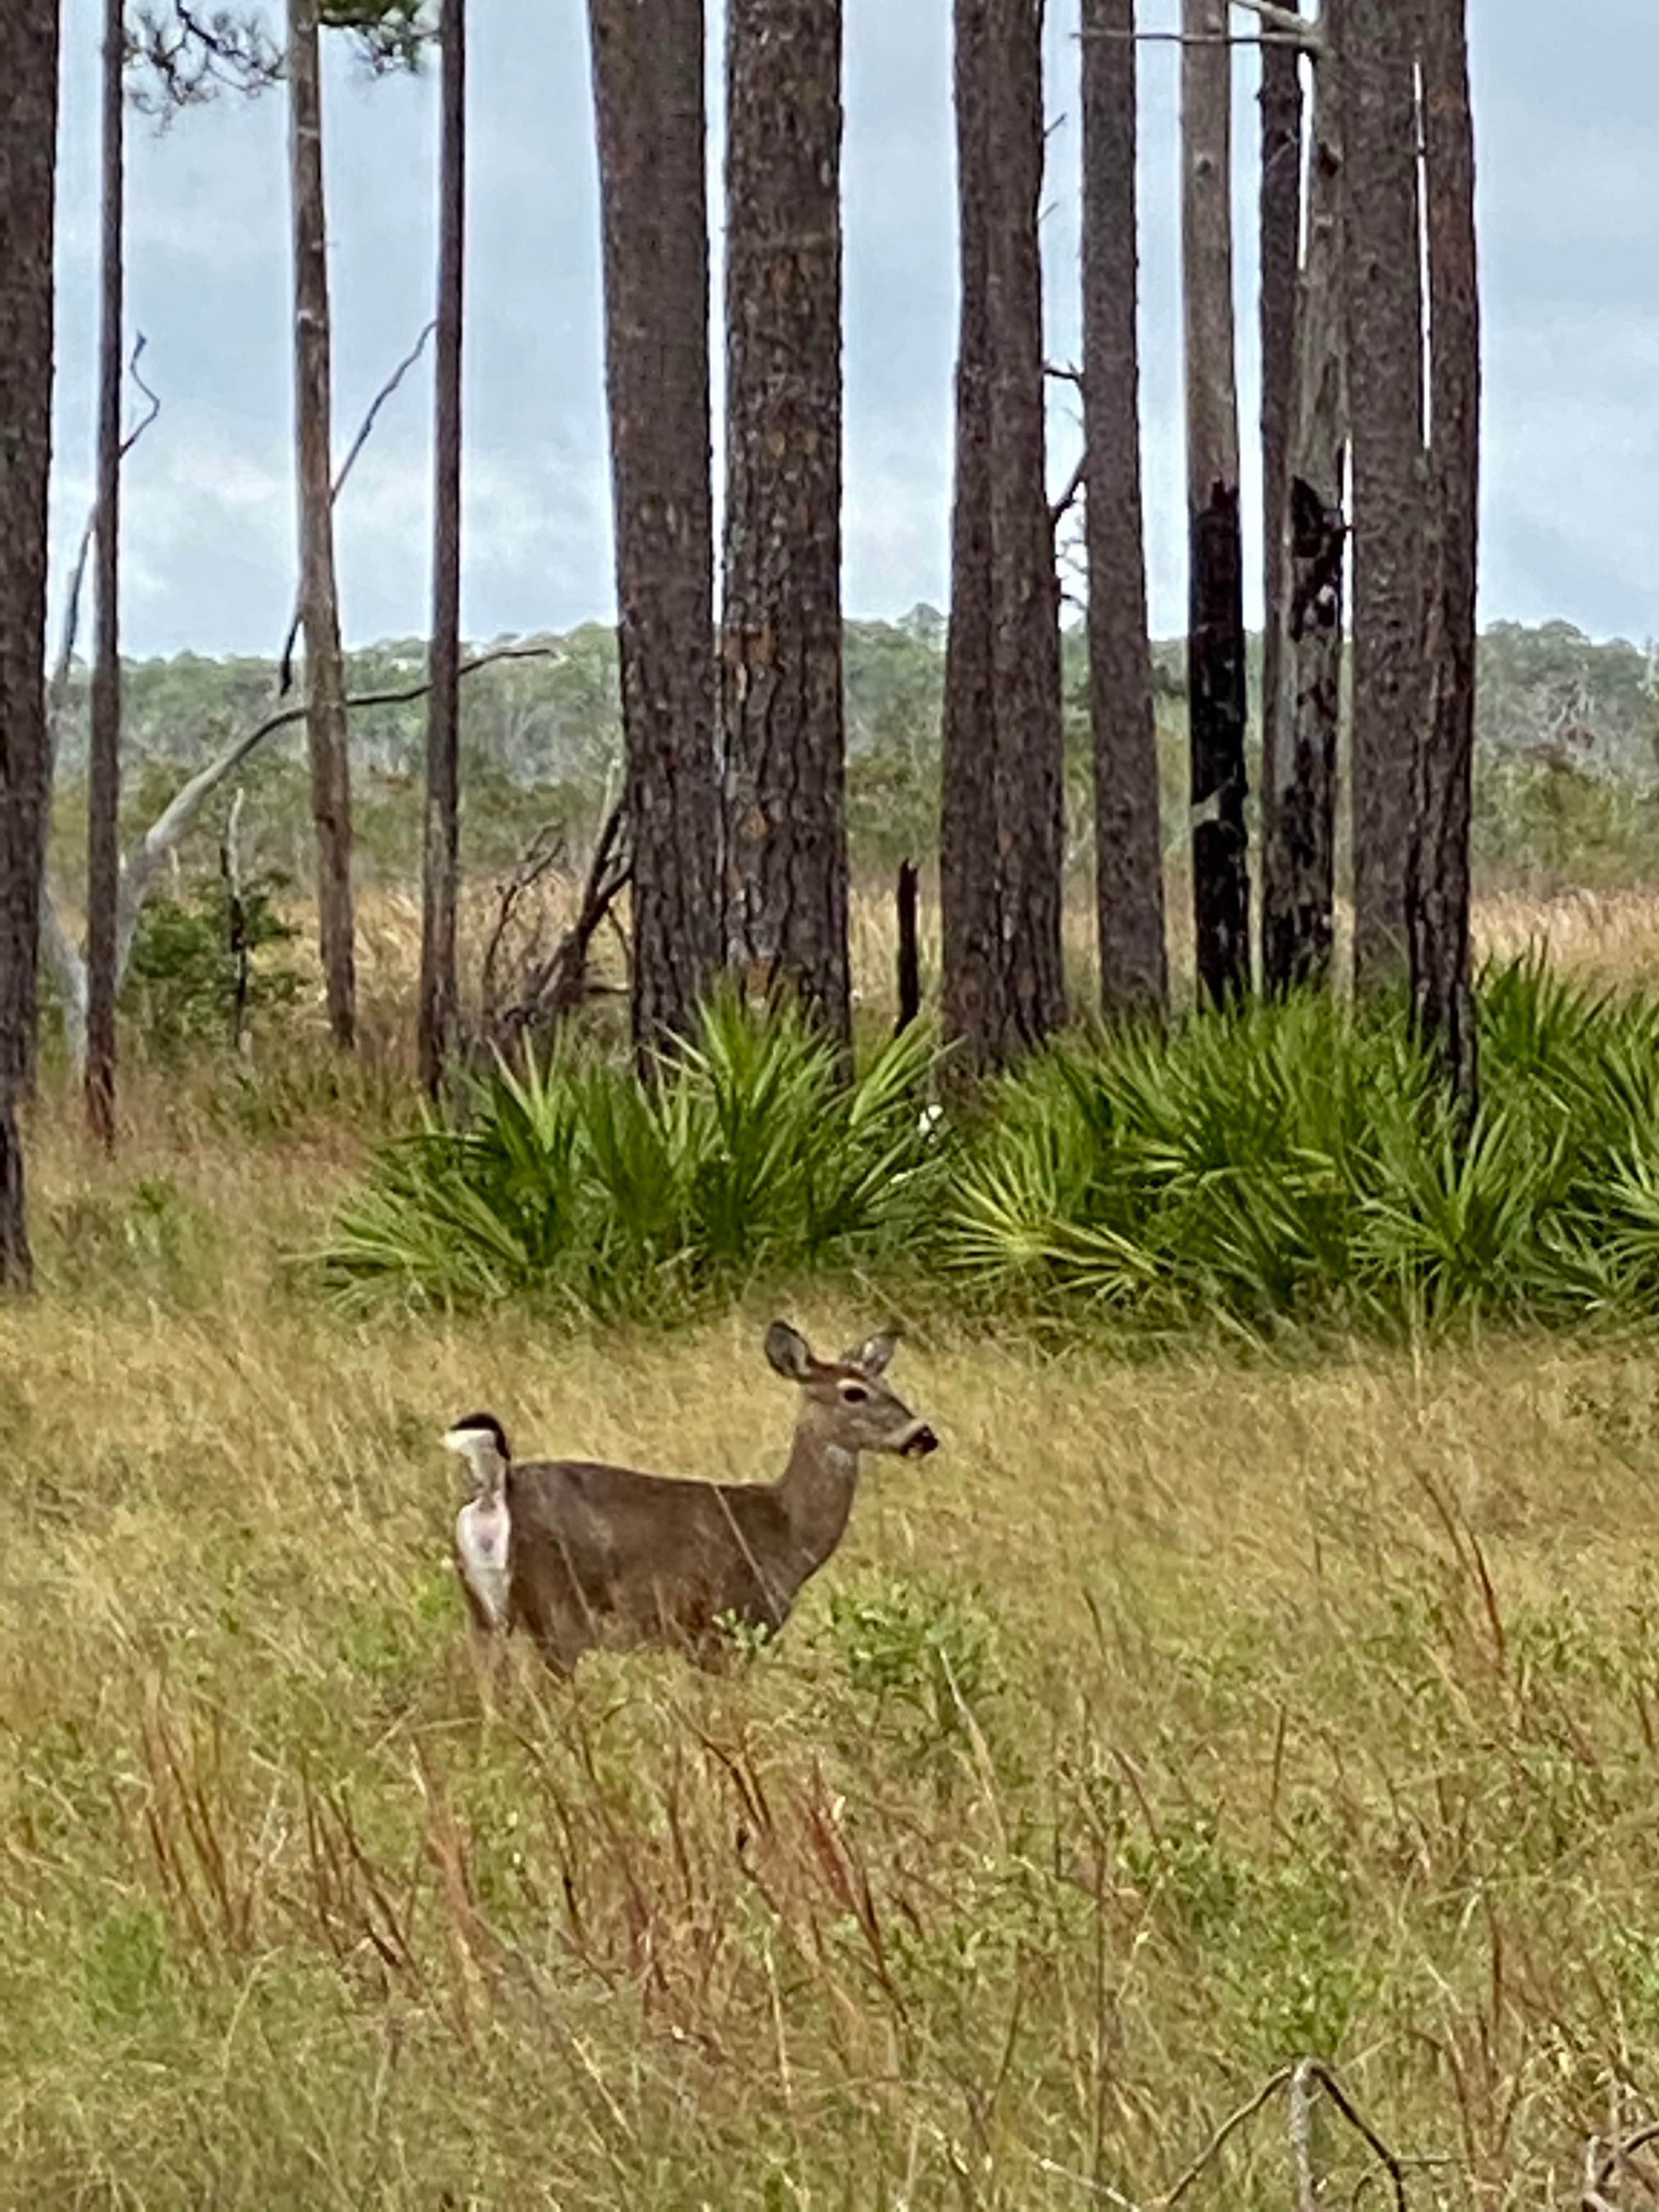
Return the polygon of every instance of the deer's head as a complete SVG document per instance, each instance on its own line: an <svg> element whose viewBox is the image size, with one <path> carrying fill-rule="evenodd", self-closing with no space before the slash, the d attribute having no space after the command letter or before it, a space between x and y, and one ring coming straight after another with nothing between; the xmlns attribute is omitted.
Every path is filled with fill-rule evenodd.
<svg viewBox="0 0 1659 2212"><path fill-rule="evenodd" d="M908 1458L926 1455L938 1448L937 1436L880 1380L896 1347L891 1334L878 1333L833 1361L819 1360L799 1333L781 1319L770 1325L764 1342L767 1357L775 1371L798 1384L803 1395L802 1417L824 1441L852 1453L880 1452Z"/></svg>

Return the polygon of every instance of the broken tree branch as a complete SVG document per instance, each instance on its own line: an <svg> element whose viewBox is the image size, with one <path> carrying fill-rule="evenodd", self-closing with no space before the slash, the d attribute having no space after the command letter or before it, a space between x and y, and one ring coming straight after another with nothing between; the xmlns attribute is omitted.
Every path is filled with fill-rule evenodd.
<svg viewBox="0 0 1659 2212"><path fill-rule="evenodd" d="M437 326L434 319L427 322L414 344L375 394L335 477L330 494L331 507L337 502L356 463L368 441L382 409L399 387L405 375L416 365ZM278 696L285 696L291 687L293 678L293 655L301 617L297 597L279 659Z"/></svg>

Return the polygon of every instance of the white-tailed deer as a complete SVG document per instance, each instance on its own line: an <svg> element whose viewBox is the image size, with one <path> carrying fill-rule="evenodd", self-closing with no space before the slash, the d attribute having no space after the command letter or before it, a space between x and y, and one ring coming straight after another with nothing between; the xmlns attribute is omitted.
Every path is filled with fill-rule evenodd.
<svg viewBox="0 0 1659 2212"><path fill-rule="evenodd" d="M785 1622L803 1585L836 1549L848 1521L862 1452L920 1457L937 1449L937 1437L879 1380L896 1348L890 1335L876 1335L835 1361L819 1361L797 1331L779 1321L768 1330L764 1351L775 1371L799 1385L801 1398L793 1449L783 1474L773 1484L720 1485L666 1478L625 1468L574 1461L514 1463L499 1420L486 1412L468 1416L447 1431L443 1442L469 1463L477 1495L459 1512L455 1531L456 1557L474 1620L485 1630L525 1626L556 1671L568 1673L588 1648L672 1645L707 1668L721 1665L731 1651L731 1623L775 1632Z"/></svg>

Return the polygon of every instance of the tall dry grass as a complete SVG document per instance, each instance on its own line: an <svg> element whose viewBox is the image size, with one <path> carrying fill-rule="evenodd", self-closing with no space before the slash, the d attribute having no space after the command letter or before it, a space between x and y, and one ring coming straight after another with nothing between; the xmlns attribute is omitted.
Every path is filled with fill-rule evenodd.
<svg viewBox="0 0 1659 2212"><path fill-rule="evenodd" d="M408 1097L402 1069L413 910L385 899L363 917L371 1065L346 1079L299 1039L241 1067L128 1068L120 1158L91 1158L58 1078L35 1122L32 1167L45 1291L0 1325L0 2205L394 2208L1151 2208L1236 2106L1299 2054L1326 2059L1403 2167L1413 2207L1577 2206L1586 2137L1637 2127L1659 2103L1659 1622L1651 1546L1659 1474L1659 1370L1648 1343L1494 1342L1449 1353L1128 1364L917 1326L893 1377L945 1440L925 1466L871 1468L848 1534L775 1648L712 1681L663 1656L599 1660L561 1689L522 1652L480 1666L445 1558L453 1481L436 1436L465 1407L493 1405L521 1445L738 1479L780 1464L792 1405L758 1355L758 1310L678 1334L543 1337L524 1319L340 1322L284 1271ZM1483 940L1507 947L1546 924L1569 961L1616 981L1647 973L1659 908L1485 911ZM1285 2112L1273 2103L1236 2133L1181 2202L1264 2208L1293 2201ZM1313 2147L1329 2203L1385 2203L1365 2147L1322 2101ZM873 1013L890 949L884 905L861 904L854 939ZM816 1339L841 1341L872 1317L805 1293L793 1310Z"/></svg>
<svg viewBox="0 0 1659 2212"><path fill-rule="evenodd" d="M1659 1680L1651 1539L1659 1461L1659 1373L1648 1346L1507 1342L1435 1357L1141 1364L919 1331L894 1374L946 1443L924 1467L871 1469L848 1538L775 1648L720 1680L658 1657L601 1660L559 1689L525 1656L480 1668L444 1557L453 1482L435 1437L465 1407L494 1405L525 1449L572 1449L710 1476L761 1476L781 1462L792 1406L758 1356L758 1310L679 1334L543 1338L525 1321L343 1323L313 1307L282 1270L401 1093L374 1076L343 1085L305 1065L227 1079L132 1075L128 1147L112 1166L82 1153L64 1095L38 1134L35 1193L46 1294L0 1319L0 2203L15 2206L1070 2207L1154 2203L1225 2112L1299 2053L1326 2058L1405 2168L1416 2207L1574 2204L1584 2138L1645 2118L1659 2092L1659 1836L1652 1819ZM1243 2128L1182 2201L1261 2207L1290 2202L1290 2148L1278 2106ZM1364 2148L1321 2106L1315 2153L1334 2203L1379 2201ZM793 1311L816 1338L840 1341L871 1316L803 1297Z"/></svg>

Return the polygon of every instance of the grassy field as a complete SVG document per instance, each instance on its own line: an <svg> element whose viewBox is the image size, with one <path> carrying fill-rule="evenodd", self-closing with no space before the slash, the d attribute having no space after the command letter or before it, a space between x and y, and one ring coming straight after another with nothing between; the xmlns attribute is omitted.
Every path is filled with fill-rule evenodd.
<svg viewBox="0 0 1659 2212"><path fill-rule="evenodd" d="M1227 2114L1304 2054L1328 2062L1424 2207L1578 2205L1587 2137L1639 2126L1659 2101L1659 1604L1651 1538L1659 1478L1659 1361L1647 1341L1477 1341L1432 1353L1118 1363L913 1322L891 1379L945 1442L926 1463L869 1468L850 1532L777 1645L723 1680L658 1658L598 1661L561 1689L526 1656L480 1666L446 1558L456 1485L437 1436L466 1407L492 1405L525 1450L572 1450L703 1475L762 1476L781 1464L793 1407L758 1350L769 1304L672 1334L549 1335L524 1321L339 1320L289 1279L283 1255L306 1245L403 1095L395 1071L338 1084L301 1053L289 1073L131 1074L121 1158L89 1160L59 1087L39 1121L33 1194L46 1292L0 1323L0 2204L173 2207L1073 2208L1163 2203ZM1296 2201L1282 2093L1192 2179L1182 2203L1278 2208ZM1610 979L1650 969L1656 913L1573 908L1559 949ZM1321 2098L1312 2148L1330 2205L1391 2201L1367 2147ZM856 1307L802 1291L788 1309L815 1340L838 1344L885 1313L875 1291ZM392 1003L398 929L372 917L368 980ZM1606 2185L1612 2205L1652 2201L1629 2176Z"/></svg>

